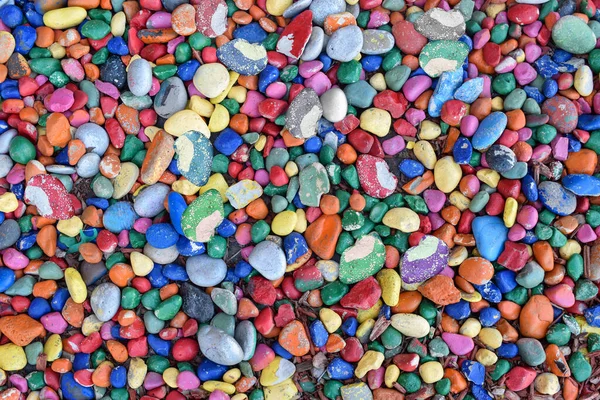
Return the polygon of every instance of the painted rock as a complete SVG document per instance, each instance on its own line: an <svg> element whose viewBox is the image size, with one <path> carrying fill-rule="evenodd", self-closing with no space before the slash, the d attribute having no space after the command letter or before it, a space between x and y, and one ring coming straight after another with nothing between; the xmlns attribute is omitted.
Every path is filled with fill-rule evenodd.
<svg viewBox="0 0 600 400"><path fill-rule="evenodd" d="M582 174L572 174L567 176L563 178L562 183L565 189L569 190L574 193L578 196L600 196L600 179L594 176Z"/></svg>
<svg viewBox="0 0 600 400"><path fill-rule="evenodd" d="M300 171L299 178L300 187L299 192L300 201L306 206L318 207L319 206L322 195L328 193L330 189L330 184L326 169L322 164L315 162Z"/></svg>
<svg viewBox="0 0 600 400"><path fill-rule="evenodd" d="M316 135L317 124L323 114L323 109L318 96L314 90L310 88L305 88L293 98L286 113L286 127L295 138L306 139Z"/></svg>
<svg viewBox="0 0 600 400"><path fill-rule="evenodd" d="M361 187L365 190L365 193L373 197L382 199L388 197L396 190L398 183L397 177L389 170L389 166L384 159L366 154L359 156L356 162L356 166Z"/></svg>
<svg viewBox="0 0 600 400"><path fill-rule="evenodd" d="M363 35L361 29L355 25L350 25L339 29L334 32L327 43L326 48L327 55L334 60L342 62L347 62L353 60L361 51L363 47Z"/></svg>
<svg viewBox="0 0 600 400"><path fill-rule="evenodd" d="M210 257L206 254L201 254L201 255L189 257L186 261L186 272L192 282L196 285L202 287L210 287L218 285L224 280L227 273L227 266L223 260ZM204 313L204 311L200 311L199 313Z"/></svg>
<svg viewBox="0 0 600 400"><path fill-rule="evenodd" d="M329 260L334 256L338 238L342 231L342 225L340 216L337 214L332 215L322 215L309 225L305 232L305 236L307 243L312 251L321 258L325 260Z"/></svg>
<svg viewBox="0 0 600 400"><path fill-rule="evenodd" d="M110 282L105 282L97 286L92 292L90 299L90 305L96 317L99 321L103 322L111 320L116 314L120 305L121 292L118 286Z"/></svg>
<svg viewBox="0 0 600 400"><path fill-rule="evenodd" d="M224 210L221 196L216 189L211 189L202 194L189 205L184 212L182 217L181 224L185 236L189 239L196 242L207 242L213 237L215 230L224 219Z"/></svg>
<svg viewBox="0 0 600 400"><path fill-rule="evenodd" d="M174 143L175 151L177 154L177 168L183 176L196 186L204 186L210 177L213 157L213 146L209 139L201 133L196 131L190 131L179 137Z"/></svg>
<svg viewBox="0 0 600 400"><path fill-rule="evenodd" d="M159 91L154 98L154 109L158 115L164 118L169 118L178 112L184 110L187 104L188 99L187 92L182 80L179 77L175 76L167 79L162 82Z"/></svg>
<svg viewBox="0 0 600 400"><path fill-rule="evenodd" d="M281 34L277 43L276 50L280 53L292 58L296 59L300 58L309 40L312 33L312 22L313 14L311 10L306 10L294 18L285 28Z"/></svg>
<svg viewBox="0 0 600 400"><path fill-rule="evenodd" d="M544 101L542 108L542 112L548 115L549 119L548 123L556 128L559 133L570 133L577 127L578 121L578 113L576 108L572 101L562 96L558 95Z"/></svg>
<svg viewBox="0 0 600 400"><path fill-rule="evenodd" d="M27 183L24 193L24 201L28 204L34 205L40 215L46 218L58 220L65 220L69 219L75 215L75 210L73 206L72 200L67 190L61 181L57 178L48 174L43 175L37 175L31 178Z"/></svg>
<svg viewBox="0 0 600 400"><path fill-rule="evenodd" d="M249 76L257 75L264 70L267 64L267 53L265 47L259 44L253 44L243 39L234 39L217 48L217 58L229 69L242 75Z"/></svg>
<svg viewBox="0 0 600 400"><path fill-rule="evenodd" d="M415 21L414 25L415 30L430 40L458 40L465 32L466 26L463 14L459 10L446 11L437 7L429 10Z"/></svg>
<svg viewBox="0 0 600 400"><path fill-rule="evenodd" d="M544 181L539 184L538 191L539 198L543 205L554 213L563 216L569 215L573 213L577 206L577 199L574 193L564 188L560 183L549 181Z"/></svg>
<svg viewBox="0 0 600 400"><path fill-rule="evenodd" d="M225 194L231 205L236 209L242 209L252 202L254 200L259 198L263 193L262 187L255 181L247 179L244 179L231 186L227 189Z"/></svg>
<svg viewBox="0 0 600 400"><path fill-rule="evenodd" d="M198 331L198 341L201 353L208 359L213 362L219 364L229 366L239 364L243 359L243 350L237 341L231 336L226 333L222 330L209 325L204 325Z"/></svg>
<svg viewBox="0 0 600 400"><path fill-rule="evenodd" d="M286 267L286 261L285 254L279 245L271 241L267 240L257 244L252 250L248 259L249 264L268 280L276 280L280 278L284 275Z"/></svg>
<svg viewBox="0 0 600 400"><path fill-rule="evenodd" d="M419 63L421 67L430 77L435 78L439 76L444 72L449 71L453 71L461 67L469 52L469 48L465 43L458 41L439 40L430 42L424 46L419 55Z"/></svg>
<svg viewBox="0 0 600 400"><path fill-rule="evenodd" d="M132 61L128 67L127 72L127 80L130 91L136 96L144 96L150 92L152 85L152 68L149 62L141 57Z"/></svg>
<svg viewBox="0 0 600 400"><path fill-rule="evenodd" d="M483 216L474 218L472 225L473 233L475 237L477 248L481 256L490 261L496 261L504 249L504 244L508 236L508 230L501 218L490 216Z"/></svg>
<svg viewBox="0 0 600 400"><path fill-rule="evenodd" d="M492 113L482 120L472 139L472 144L474 148L480 151L486 150L488 148L498 140L502 134L508 122L506 115L502 112L497 111Z"/></svg>
<svg viewBox="0 0 600 400"><path fill-rule="evenodd" d="M416 56L418 56L422 49L428 42L427 38L415 30L414 24L409 21L403 20L393 24L392 33L395 39L396 46L404 53Z"/></svg>
<svg viewBox="0 0 600 400"><path fill-rule="evenodd" d="M453 281L450 277L443 275L437 275L427 280L424 284L419 286L418 291L426 298L438 305L446 305L458 303L460 301L461 297L460 291L456 288Z"/></svg>
<svg viewBox="0 0 600 400"><path fill-rule="evenodd" d="M590 52L596 46L596 37L591 29L582 19L572 15L565 15L558 20L552 29L552 39L556 45L559 48L574 54L584 54Z"/></svg>
<svg viewBox="0 0 600 400"><path fill-rule="evenodd" d="M339 274L340 281L347 284L355 283L375 274L382 268L385 260L385 247L377 234L370 234L362 237L355 242L354 245L344 250L340 259Z"/></svg>
<svg viewBox="0 0 600 400"><path fill-rule="evenodd" d="M395 40L392 34L383 30L375 29L364 29L362 35L363 33L363 43L361 53L369 55L375 55L384 54L390 51L394 46Z"/></svg>
<svg viewBox="0 0 600 400"><path fill-rule="evenodd" d="M227 18L228 8L225 0L206 0L198 3L196 6L196 26L198 31L208 37L214 38L225 33L227 26Z"/></svg>
<svg viewBox="0 0 600 400"><path fill-rule="evenodd" d="M267 387L272 386L279 384L288 379L292 377L296 371L295 364L290 361L280 357L276 357L266 368L261 371L260 384Z"/></svg>
<svg viewBox="0 0 600 400"><path fill-rule="evenodd" d="M423 282L432 277L440 273L448 264L449 250L446 244L441 240L434 236L426 235L421 240L418 245L410 248L402 256L400 270L402 281L406 283L414 283Z"/></svg>
<svg viewBox="0 0 600 400"><path fill-rule="evenodd" d="M175 153L174 147L174 140L172 136L168 134L163 130L160 130L154 137L148 150L140 171L140 177L143 182L150 185L156 183L167 169Z"/></svg>

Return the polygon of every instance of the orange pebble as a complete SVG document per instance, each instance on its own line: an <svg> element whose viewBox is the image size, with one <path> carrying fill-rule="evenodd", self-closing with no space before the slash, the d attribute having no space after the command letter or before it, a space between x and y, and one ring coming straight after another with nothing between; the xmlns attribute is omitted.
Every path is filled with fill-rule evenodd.
<svg viewBox="0 0 600 400"><path fill-rule="evenodd" d="M348 143L344 143L338 147L336 154L338 159L343 163L347 165L354 164L357 159L357 154L355 149Z"/></svg>
<svg viewBox="0 0 600 400"><path fill-rule="evenodd" d="M109 271L109 277L111 281L115 284L120 287L126 287L129 283L135 276L132 269L129 265L122 263L116 263Z"/></svg>
<svg viewBox="0 0 600 400"><path fill-rule="evenodd" d="M321 197L320 204L320 208L323 213L329 215L338 214L340 207L339 199L335 196L327 194Z"/></svg>
<svg viewBox="0 0 600 400"><path fill-rule="evenodd" d="M265 202L261 197L257 199L252 201L246 208L246 213L252 218L257 220L261 220L266 218L269 212Z"/></svg>
<svg viewBox="0 0 600 400"><path fill-rule="evenodd" d="M406 291L400 293L399 298L398 304L391 308L392 313L411 313L415 311L419 306L422 299L422 295L417 291Z"/></svg>
<svg viewBox="0 0 600 400"><path fill-rule="evenodd" d="M355 211L361 211L365 208L366 204L366 201L364 197L356 190L355 189L349 199L349 204L351 208Z"/></svg>

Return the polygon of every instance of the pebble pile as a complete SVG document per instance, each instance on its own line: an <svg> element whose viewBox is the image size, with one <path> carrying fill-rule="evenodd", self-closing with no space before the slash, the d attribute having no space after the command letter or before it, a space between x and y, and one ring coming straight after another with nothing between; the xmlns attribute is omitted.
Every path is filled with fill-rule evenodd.
<svg viewBox="0 0 600 400"><path fill-rule="evenodd" d="M600 386L600 172L600 15L598 0L0 0L0 400L188 400L380 400L597 399Z"/></svg>

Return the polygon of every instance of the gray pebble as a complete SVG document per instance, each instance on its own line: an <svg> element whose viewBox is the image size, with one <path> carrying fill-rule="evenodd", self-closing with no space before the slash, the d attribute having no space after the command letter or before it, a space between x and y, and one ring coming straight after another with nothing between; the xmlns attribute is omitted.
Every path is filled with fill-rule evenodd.
<svg viewBox="0 0 600 400"><path fill-rule="evenodd" d="M218 308L222 310L226 314L231 315L235 315L237 311L237 300L234 294L230 290L219 288L213 288L210 295L212 300Z"/></svg>
<svg viewBox="0 0 600 400"><path fill-rule="evenodd" d="M86 123L80 126L79 126L75 134L75 139L78 139L82 141L87 149L101 156L106 152L109 144L109 138L107 133L104 128L94 123Z"/></svg>
<svg viewBox="0 0 600 400"><path fill-rule="evenodd" d="M241 347L243 351L243 360L246 361L251 359L254 354L256 346L257 340L257 333L253 323L247 320L243 320L236 326L235 331L235 338Z"/></svg>
<svg viewBox="0 0 600 400"><path fill-rule="evenodd" d="M0 226L0 251L10 247L16 243L20 236L21 230L19 225L16 220L12 219L5 219Z"/></svg>
<svg viewBox="0 0 600 400"><path fill-rule="evenodd" d="M286 114L286 127L294 137L307 139L316 135L317 124L323 114L323 110L318 96L314 90L310 88L305 88L294 98L289 107Z"/></svg>
<svg viewBox="0 0 600 400"><path fill-rule="evenodd" d="M494 144L487 150L486 154L485 159L489 167L494 170L500 173L506 172L513 168L517 161L516 157L513 151L509 148L503 145L499 144Z"/></svg>
<svg viewBox="0 0 600 400"><path fill-rule="evenodd" d="M134 209L140 217L147 217L151 218L154 217L164 210L164 199L170 193L170 188L168 185L161 183L156 183L143 189L134 199Z"/></svg>
<svg viewBox="0 0 600 400"><path fill-rule="evenodd" d="M152 98L148 95L140 96L135 96L131 91L128 91L121 93L120 98L124 104L139 111L149 108L153 107L153 102Z"/></svg>
<svg viewBox="0 0 600 400"><path fill-rule="evenodd" d="M14 137L16 137L18 133L16 129L10 129L0 135L0 154L5 154L9 153L10 143Z"/></svg>
<svg viewBox="0 0 600 400"><path fill-rule="evenodd" d="M90 286L97 282L100 278L107 274L107 270L105 264L103 261L96 263L90 263L86 261L82 261L79 268L80 273L82 278L86 285Z"/></svg>
<svg viewBox="0 0 600 400"><path fill-rule="evenodd" d="M424 13L421 17L416 20L414 24L415 30L431 40L458 40L465 32L466 26L463 14L459 10L446 11L440 8L433 8Z"/></svg>
<svg viewBox="0 0 600 400"><path fill-rule="evenodd" d="M361 52L368 55L376 55L383 54L388 52L394 47L395 41L393 35L389 32L383 30L373 29L367 29L363 31L363 43Z"/></svg>
<svg viewBox="0 0 600 400"><path fill-rule="evenodd" d="M131 62L128 68L127 75L127 81L130 91L136 96L143 96L148 94L152 86L152 68L149 62L141 57Z"/></svg>
<svg viewBox="0 0 600 400"><path fill-rule="evenodd" d="M183 302L182 309L185 313L187 315L197 320L201 323L206 323L210 321L214 315L214 305L210 296L198 287L188 282L185 282L181 285L180 292Z"/></svg>
<svg viewBox="0 0 600 400"><path fill-rule="evenodd" d="M299 14L311 5L312 0L298 0L287 8L283 13L283 17L286 18L291 18Z"/></svg>
<svg viewBox="0 0 600 400"><path fill-rule="evenodd" d="M116 314L120 306L121 294L119 287L112 283L107 282L99 285L92 292L90 299L90 305L94 313L100 322L105 322L111 320Z"/></svg>
<svg viewBox="0 0 600 400"><path fill-rule="evenodd" d="M76 168L74 167L63 165L53 164L55 165L50 165L45 168L48 173L62 175L69 175L73 174L77 172ZM94 153L87 153L89 154L93 154L99 157L99 156Z"/></svg>
<svg viewBox="0 0 600 400"><path fill-rule="evenodd" d="M344 92L340 88L334 87L321 95L320 99L323 110L323 117L329 121L334 123L343 120L346 115L348 107L346 96Z"/></svg>
<svg viewBox="0 0 600 400"><path fill-rule="evenodd" d="M301 60L308 61L315 60L321 53L323 49L325 41L324 42L325 36L323 29L317 26L313 26L312 32L308 42L301 56Z"/></svg>
<svg viewBox="0 0 600 400"><path fill-rule="evenodd" d="M82 156L77 163L76 171L79 176L83 178L90 178L96 175L99 171L99 166L101 159L99 155L95 153L87 153Z"/></svg>
<svg viewBox="0 0 600 400"><path fill-rule="evenodd" d="M158 115L164 118L168 118L177 112L185 109L188 99L187 91L181 79L175 76L163 81L159 90L154 99L154 109Z"/></svg>
<svg viewBox="0 0 600 400"><path fill-rule="evenodd" d="M267 240L256 245L253 249L248 259L249 264L268 280L276 280L280 278L284 275L287 266L284 252L283 251L280 246L273 242Z"/></svg>
<svg viewBox="0 0 600 400"><path fill-rule="evenodd" d="M332 34L326 47L327 55L334 60L342 62L348 62L354 59L360 52L363 46L363 37L361 29L358 26L350 25L337 30Z"/></svg>
<svg viewBox="0 0 600 400"><path fill-rule="evenodd" d="M171 263L175 261L179 256L179 252L176 245L171 246L163 249L156 248L148 243L147 242L143 249L143 253L151 259L155 263L163 265Z"/></svg>
<svg viewBox="0 0 600 400"><path fill-rule="evenodd" d="M538 263L534 261L530 261L519 271L515 278L517 283L527 289L531 289L542 283L544 279L545 273L543 269Z"/></svg>
<svg viewBox="0 0 600 400"><path fill-rule="evenodd" d="M313 22L318 25L322 26L327 16L331 14L336 14L345 11L346 7L346 2L343 0L313 0L309 8L313 13Z"/></svg>
<svg viewBox="0 0 600 400"><path fill-rule="evenodd" d="M244 353L240 345L233 337L228 335L222 330L209 325L205 325L200 328L198 332L198 341L202 354L211 361L212 361L218 364L229 366L238 364L244 359Z"/></svg>
<svg viewBox="0 0 600 400"><path fill-rule="evenodd" d="M360 5L361 4L357 3L353 5L347 4L346 7L346 12L348 12L352 14L357 19L360 13Z"/></svg>
<svg viewBox="0 0 600 400"><path fill-rule="evenodd" d="M2 178L6 177L12 168L14 164L12 160L9 155L3 154L1 155L0 156L0 178Z"/></svg>
<svg viewBox="0 0 600 400"><path fill-rule="evenodd" d="M203 255L189 257L186 262L186 271L191 281L195 284L202 287L209 287L218 285L224 280L227 273L227 264L221 259L216 259L211 257L206 254L201 254Z"/></svg>

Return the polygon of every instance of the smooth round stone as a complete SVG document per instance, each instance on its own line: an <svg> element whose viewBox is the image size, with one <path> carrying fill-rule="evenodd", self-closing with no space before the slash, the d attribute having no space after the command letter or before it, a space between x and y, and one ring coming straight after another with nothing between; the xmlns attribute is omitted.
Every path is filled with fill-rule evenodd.
<svg viewBox="0 0 600 400"><path fill-rule="evenodd" d="M134 199L134 204L133 204L135 212L141 217L153 218L165 209L164 206L164 200L170 192L170 188L168 185L161 183L155 183L144 188Z"/></svg>
<svg viewBox="0 0 600 400"><path fill-rule="evenodd" d="M526 264L519 272L516 276L516 282L527 289L531 289L542 283L544 279L545 272L541 266L536 262L532 261Z"/></svg>
<svg viewBox="0 0 600 400"><path fill-rule="evenodd" d="M363 46L363 35L361 30L358 26L350 25L336 30L331 36L326 46L326 51L328 56L336 61L345 62L351 61L360 53Z"/></svg>
<svg viewBox="0 0 600 400"><path fill-rule="evenodd" d="M391 209L387 211L383 218L382 223L390 228L397 229L402 232L406 233L410 233L415 232L419 229L420 221L417 213L408 208L404 207L397 207Z"/></svg>
<svg viewBox="0 0 600 400"><path fill-rule="evenodd" d="M488 148L498 140L506 127L508 120L505 114L501 112L493 112L482 120L472 138L472 144L475 149L481 151L485 150Z"/></svg>
<svg viewBox="0 0 600 400"><path fill-rule="evenodd" d="M399 313L393 315L391 319L391 325L402 334L409 337L421 338L429 334L430 326L426 319L421 316L416 314Z"/></svg>
<svg viewBox="0 0 600 400"><path fill-rule="evenodd" d="M549 119L548 123L556 128L557 131L561 133L570 133L577 127L578 119L578 114L577 109L571 100L559 95L557 95L543 102L542 112L548 115Z"/></svg>
<svg viewBox="0 0 600 400"><path fill-rule="evenodd" d="M196 71L193 78L194 85L199 92L208 98L213 98L218 96L229 86L229 73L227 69L223 64L218 63L202 64Z"/></svg>
<svg viewBox="0 0 600 400"><path fill-rule="evenodd" d="M424 46L419 56L419 64L428 75L433 78L440 76L443 72L456 70L462 65L469 52L469 47L464 43L459 41L437 40L428 43Z"/></svg>
<svg viewBox="0 0 600 400"><path fill-rule="evenodd" d="M431 40L457 40L465 33L466 27L465 20L463 15L459 10L446 11L437 7L429 10L416 20L414 24L415 30Z"/></svg>
<svg viewBox="0 0 600 400"><path fill-rule="evenodd" d="M334 123L343 120L345 117L348 109L348 105L345 93L342 89L337 87L330 89L320 96L320 100L323 111L323 117L329 121Z"/></svg>
<svg viewBox="0 0 600 400"><path fill-rule="evenodd" d="M221 259L216 259L204 254L190 257L186 260L186 271L191 281L195 284L202 287L209 287L218 285L224 280L227 273L227 264Z"/></svg>
<svg viewBox="0 0 600 400"><path fill-rule="evenodd" d="M244 354L242 359L245 361L250 360L254 356L257 342L257 332L252 322L247 320L243 320L238 323L235 329L234 337L242 349Z"/></svg>
<svg viewBox="0 0 600 400"><path fill-rule="evenodd" d="M90 178L96 175L99 171L99 166L101 159L99 155L95 153L87 153L81 157L77 164L76 171L78 175L82 178Z"/></svg>
<svg viewBox="0 0 600 400"><path fill-rule="evenodd" d="M562 183L565 188L574 193L578 196L596 196L600 195L600 179L594 176L583 174L571 174L563 178Z"/></svg>
<svg viewBox="0 0 600 400"><path fill-rule="evenodd" d="M485 159L489 167L494 170L500 173L506 172L512 169L515 165L517 161L516 157L513 151L509 148L503 145L495 144L490 147L486 153L486 157Z"/></svg>
<svg viewBox="0 0 600 400"><path fill-rule="evenodd" d="M458 185L462 176L462 170L459 164L455 163L453 157L447 156L438 160L435 165L434 172L434 177L437 188L445 193L451 193Z"/></svg>
<svg viewBox="0 0 600 400"><path fill-rule="evenodd" d="M182 311L186 313L190 317L197 320L201 323L206 323L210 321L214 315L214 305L210 296L202 289L188 282L185 282L181 285L180 292L183 302L182 307Z"/></svg>
<svg viewBox="0 0 600 400"><path fill-rule="evenodd" d="M79 7L65 7L46 11L43 16L44 25L53 29L61 29L61 30L77 26L86 18L87 12L85 8Z"/></svg>
<svg viewBox="0 0 600 400"><path fill-rule="evenodd" d="M90 305L95 315L99 321L104 322L111 320L116 314L120 306L121 293L119 287L112 283L107 282L99 285L93 290L90 299Z"/></svg>
<svg viewBox="0 0 600 400"><path fill-rule="evenodd" d="M285 274L286 264L285 254L279 245L271 241L267 240L257 244L253 249L248 259L249 264L268 280L276 280L280 278Z"/></svg>
<svg viewBox="0 0 600 400"><path fill-rule="evenodd" d="M6 249L12 246L16 243L19 238L21 234L21 229L18 223L15 219L5 219L0 225L0 250Z"/></svg>
<svg viewBox="0 0 600 400"><path fill-rule="evenodd" d="M86 149L90 150L100 156L102 156L107 150L109 143L109 138L106 130L102 127L94 123L85 123L77 128L75 135L75 139L81 140L84 144Z"/></svg>
<svg viewBox="0 0 600 400"><path fill-rule="evenodd" d="M406 283L414 283L423 282L430 278L439 274L448 264L449 250L446 244L441 240L434 236L426 235L421 240L417 246L412 247L405 252L402 256L400 267L402 281Z"/></svg>
<svg viewBox="0 0 600 400"><path fill-rule="evenodd" d="M574 54L584 54L588 53L595 48L596 42L596 37L591 29L582 19L572 15L566 15L559 19L553 27L552 30L552 39L555 44L559 48Z"/></svg>
<svg viewBox="0 0 600 400"><path fill-rule="evenodd" d="M179 256L179 252L176 245L168 247L164 249L160 249L156 248L148 243L147 242L143 249L143 253L147 256L153 261L158 264L165 265L174 262Z"/></svg>
<svg viewBox="0 0 600 400"><path fill-rule="evenodd" d="M369 55L375 55L384 54L390 51L394 47L395 41L393 35L389 32L383 30L375 29L367 29L363 31L363 43L361 53Z"/></svg>
<svg viewBox="0 0 600 400"><path fill-rule="evenodd" d="M542 345L537 339L529 338L522 338L517 341L517 345L519 349L519 354L523 362L533 367L540 365L546 361L546 355L544 349Z"/></svg>
<svg viewBox="0 0 600 400"><path fill-rule="evenodd" d="M542 202L544 206L554 213L563 216L569 215L574 212L577 206L577 199L575 194L565 189L560 183L549 181L544 181L538 185L538 193L540 201Z"/></svg>
<svg viewBox="0 0 600 400"><path fill-rule="evenodd" d="M119 233L124 230L130 230L138 216L130 202L121 201L112 205L104 212L103 219L103 223L105 228L114 233Z"/></svg>
<svg viewBox="0 0 600 400"><path fill-rule="evenodd" d="M220 329L208 325L204 325L198 331L198 341L201 353L209 360L217 364L229 366L239 364L243 359L244 353L238 342L232 337Z"/></svg>
<svg viewBox="0 0 600 400"><path fill-rule="evenodd" d="M229 69L242 75L248 76L257 75L267 66L267 53L265 47L259 44L253 44L243 39L234 39L217 48L217 58Z"/></svg>
<svg viewBox="0 0 600 400"><path fill-rule="evenodd" d="M141 57L131 62L128 67L127 76L127 81L130 91L136 96L142 96L146 95L150 92L152 85L152 68L149 62Z"/></svg>
<svg viewBox="0 0 600 400"><path fill-rule="evenodd" d="M158 115L164 118L169 118L177 112L185 109L188 99L187 91L182 80L178 77L174 76L169 78L162 82L160 89L154 98L154 109Z"/></svg>
<svg viewBox="0 0 600 400"><path fill-rule="evenodd" d="M204 186L207 182L210 176L213 158L213 148L212 144L202 133L195 131L190 131L179 137L175 142L175 151L178 155L177 162L177 167L181 174L185 177L192 183L197 186Z"/></svg>
<svg viewBox="0 0 600 400"><path fill-rule="evenodd" d="M313 26L313 29L309 40L306 45L303 53L300 59L304 61L309 61L317 59L321 53L323 49L325 42L325 34L322 28L317 26ZM297 2L293 4L297 4Z"/></svg>

